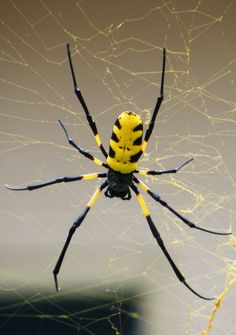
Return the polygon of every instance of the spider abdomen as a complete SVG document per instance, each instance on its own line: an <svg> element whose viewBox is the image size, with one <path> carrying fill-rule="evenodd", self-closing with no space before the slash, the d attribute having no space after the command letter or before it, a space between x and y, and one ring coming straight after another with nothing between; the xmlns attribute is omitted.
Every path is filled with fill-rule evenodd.
<svg viewBox="0 0 236 335"><path fill-rule="evenodd" d="M143 126L142 121L139 115L135 113L131 112L122 112L118 117L113 127L113 130L110 142L109 153L107 159L107 163L112 170L125 174L135 171L137 166L137 162L142 153L142 142Z"/></svg>

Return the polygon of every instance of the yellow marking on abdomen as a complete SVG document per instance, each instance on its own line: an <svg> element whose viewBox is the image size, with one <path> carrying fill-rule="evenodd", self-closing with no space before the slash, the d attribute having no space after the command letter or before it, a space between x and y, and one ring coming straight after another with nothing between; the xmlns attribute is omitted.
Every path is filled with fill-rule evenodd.
<svg viewBox="0 0 236 335"><path fill-rule="evenodd" d="M110 142L110 149L109 154L107 158L107 163L112 170L122 173L131 173L136 169L137 165L137 160L139 160L134 157L140 153L141 153L142 147L142 136L143 132L142 127L142 121L139 115L134 113L128 112L122 112L118 117L113 128L112 136Z"/></svg>

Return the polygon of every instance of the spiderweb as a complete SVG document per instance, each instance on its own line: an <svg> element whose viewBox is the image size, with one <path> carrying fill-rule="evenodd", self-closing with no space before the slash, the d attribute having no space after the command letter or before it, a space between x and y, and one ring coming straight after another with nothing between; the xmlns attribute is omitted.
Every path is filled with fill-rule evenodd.
<svg viewBox="0 0 236 335"><path fill-rule="evenodd" d="M107 148L113 124L118 114L125 110L131 110L140 114L145 124L150 118L159 90L163 46L167 47L167 64L164 100L146 153L139 163L140 167L154 169L173 168L193 156L194 161L175 175L145 178L142 179L174 208L200 226L207 229L234 232L235 214L235 163L234 146L236 133L235 80L235 2L231 0L221 1L200 0L180 1L91 1L15 1L6 1L1 4L1 94L0 126L1 150L1 184L24 185L51 179L58 176L78 175L102 170L69 147L57 120L62 120L75 141L96 156L102 158L73 90L66 53L65 43L70 42L77 79L90 110L96 122L105 147ZM128 202L101 197L73 238L59 275L60 293L55 292L51 273L72 223L86 205L99 181L82 181L72 184L62 184L32 192L11 192L1 187L0 282L1 301L0 308L0 320L1 334L10 333L18 319L23 331L31 321L35 321L31 334L54 333L56 325L68 334L221 334L228 335L235 334L236 291L235 236L218 236L192 230L150 198L144 195L154 221L160 232L170 253L192 287L204 295L217 298L209 302L200 300L179 283L149 231L146 222L134 197ZM106 331L99 330L102 322L106 325ZM131 329L126 325L130 322L136 325ZM73 299L71 306L64 301Z"/></svg>

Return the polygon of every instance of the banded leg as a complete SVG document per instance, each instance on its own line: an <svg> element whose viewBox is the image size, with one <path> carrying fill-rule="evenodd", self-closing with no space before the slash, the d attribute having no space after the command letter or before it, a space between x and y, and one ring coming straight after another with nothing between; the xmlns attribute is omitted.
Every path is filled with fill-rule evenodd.
<svg viewBox="0 0 236 335"><path fill-rule="evenodd" d="M107 156L108 156L106 151L102 144L100 137L97 130L96 124L93 119L90 113L84 100L81 92L77 84L72 62L69 44L68 42L67 47L67 51L70 67L71 72L73 81L74 89L74 91L83 108L85 113L90 127L93 133L97 144L105 157L107 158Z"/></svg>
<svg viewBox="0 0 236 335"><path fill-rule="evenodd" d="M203 296L198 293L187 284L185 278L180 271L176 265L168 252L160 235L160 234L155 226L153 222L146 204L142 196L139 192L137 188L133 183L131 186L132 190L135 192L138 201L145 217L148 223L150 229L159 246L164 254L166 258L171 266L179 281L185 285L189 290L199 297L206 300L212 300L215 298L207 298Z"/></svg>
<svg viewBox="0 0 236 335"><path fill-rule="evenodd" d="M108 184L107 180L106 180L98 187L91 198L86 207L77 219L73 224L70 229L65 243L53 271L54 279L57 292L59 290L57 276L59 272L66 252L71 240L73 235L76 230L80 225L85 218L89 211L95 203L99 196L102 191Z"/></svg>
<svg viewBox="0 0 236 335"><path fill-rule="evenodd" d="M149 189L147 185L145 185L142 181L135 177L133 177L134 182L135 182L139 185L142 190L148 194L155 200L170 211L176 216L184 223L190 227L190 228L194 228L205 232L217 235L230 235L231 233L232 232L228 233L217 232L205 229L200 227L196 225L186 218L179 213L170 206L163 200L161 198L157 193L155 193Z"/></svg>
<svg viewBox="0 0 236 335"><path fill-rule="evenodd" d="M65 177L61 177L48 181L41 183L31 185L21 188L10 186L6 184L5 186L10 190L17 191L22 191L26 190L30 191L45 187L55 184L61 183L65 183L72 182L80 180L87 180L99 178L104 178L108 175L105 173L91 173L93 174L88 174L77 176L70 177L66 176Z"/></svg>
<svg viewBox="0 0 236 335"><path fill-rule="evenodd" d="M166 170L162 170L158 171L152 170L144 171L146 170L135 170L135 173L146 176L147 175L159 175L172 173L176 173L183 167L189 163L194 159L192 158L188 160L175 168Z"/></svg>
<svg viewBox="0 0 236 335"><path fill-rule="evenodd" d="M100 166L104 166L104 167L108 168L108 165L95 157L92 155L86 150L85 150L77 145L74 141L69 135L65 127L61 121L59 120L58 120L61 126L64 131L67 138L69 144L73 146L75 148L83 155L94 162L96 164Z"/></svg>

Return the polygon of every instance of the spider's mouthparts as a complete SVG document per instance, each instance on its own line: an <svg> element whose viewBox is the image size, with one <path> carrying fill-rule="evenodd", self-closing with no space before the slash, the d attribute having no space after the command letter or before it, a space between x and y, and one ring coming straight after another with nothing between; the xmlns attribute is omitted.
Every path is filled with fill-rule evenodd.
<svg viewBox="0 0 236 335"><path fill-rule="evenodd" d="M129 188L125 189L124 191L117 189L113 189L113 188L109 186L105 192L105 196L110 198L117 197L122 199L123 200L130 200L131 198L131 194Z"/></svg>

